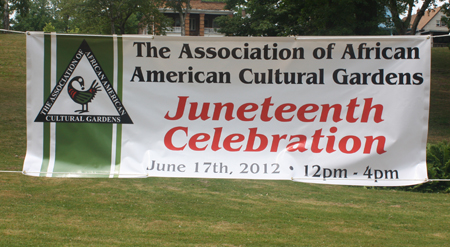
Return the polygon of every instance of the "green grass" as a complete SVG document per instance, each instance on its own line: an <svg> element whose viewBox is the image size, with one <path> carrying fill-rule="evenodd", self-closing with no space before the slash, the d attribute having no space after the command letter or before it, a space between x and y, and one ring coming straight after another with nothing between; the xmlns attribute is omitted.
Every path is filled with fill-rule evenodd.
<svg viewBox="0 0 450 247"><path fill-rule="evenodd" d="M56 179L27 177L11 174L0 177L2 203L0 207L0 246L48 245L88 246L143 245L147 243L165 246L374 246L445 246L450 239L450 233L448 227L450 200L449 194L427 194L373 190L355 187L314 185L280 181L180 179L157 178L147 179Z"/></svg>
<svg viewBox="0 0 450 247"><path fill-rule="evenodd" d="M319 185L277 181L161 178L135 179L73 179L37 178L14 173L0 173L0 246L447 246L450 240L450 231L448 225L450 218L450 194L428 194L389 190L374 190L361 187ZM21 171L26 142L25 129L25 36L16 34L0 35L0 87L3 91L0 97L0 170ZM450 118L450 51L446 48L433 49L432 84L429 141L450 140L449 122Z"/></svg>
<svg viewBox="0 0 450 247"><path fill-rule="evenodd" d="M25 35L21 34L0 34L0 127L0 170L21 170L21 166L26 150L26 128L25 115L26 95L25 91L26 77L26 62Z"/></svg>

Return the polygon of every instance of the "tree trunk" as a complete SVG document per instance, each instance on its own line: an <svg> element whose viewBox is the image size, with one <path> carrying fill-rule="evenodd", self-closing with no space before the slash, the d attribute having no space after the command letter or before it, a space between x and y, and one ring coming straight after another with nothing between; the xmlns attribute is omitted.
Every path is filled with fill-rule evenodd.
<svg viewBox="0 0 450 247"><path fill-rule="evenodd" d="M401 35L405 35L407 30L407 28L410 22L411 16L412 6L409 6L408 14L406 20L404 21L400 19L398 10L397 1L395 0L390 0L389 3L389 9L391 13L392 17L392 20L394 23L397 34Z"/></svg>
<svg viewBox="0 0 450 247"><path fill-rule="evenodd" d="M4 4L3 23L3 29L9 30L10 29L9 24L9 7L8 0L3 0L5 1Z"/></svg>
<svg viewBox="0 0 450 247"><path fill-rule="evenodd" d="M181 11L179 13L180 19L181 35L181 36L185 36L185 23L186 13L185 15L182 11L182 8Z"/></svg>
<svg viewBox="0 0 450 247"><path fill-rule="evenodd" d="M125 30L126 20L122 22L121 22L119 26L118 34L121 35L125 34Z"/></svg>
<svg viewBox="0 0 450 247"><path fill-rule="evenodd" d="M424 16L425 12L429 5L431 1L432 0L425 0L422 6L418 12L416 17L411 28L411 35L415 35L416 33L417 28L421 18Z"/></svg>
<svg viewBox="0 0 450 247"><path fill-rule="evenodd" d="M111 34L115 34L115 27L114 22L115 21L111 20Z"/></svg>

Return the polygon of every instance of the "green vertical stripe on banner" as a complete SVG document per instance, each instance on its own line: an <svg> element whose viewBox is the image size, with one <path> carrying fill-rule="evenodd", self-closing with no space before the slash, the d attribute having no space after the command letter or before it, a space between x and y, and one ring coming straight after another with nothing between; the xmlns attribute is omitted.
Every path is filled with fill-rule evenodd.
<svg viewBox="0 0 450 247"><path fill-rule="evenodd" d="M58 122L56 125L56 143L54 172L59 173L83 173L83 176L104 177L109 177L111 167L112 147L112 124L104 123L62 123ZM96 58L109 80L113 81L113 42L112 38L100 37L59 36L57 36L57 59L58 63L57 70L57 78L59 79L69 64L83 40L86 40ZM54 174L57 176L66 176L70 174L62 175ZM66 87L63 93L66 93ZM78 76L74 74L71 76Z"/></svg>
<svg viewBox="0 0 450 247"><path fill-rule="evenodd" d="M44 75L43 82L44 80L43 87L43 104L45 104L47 98L51 91L51 35L44 35ZM43 156L40 176L45 176L49 165L50 147L50 123L46 122L43 125Z"/></svg>
<svg viewBox="0 0 450 247"><path fill-rule="evenodd" d="M116 92L121 101L123 101L123 96L122 98L123 92L123 44L122 37L117 37L117 53L118 59L117 70L117 85ZM115 166L115 170L114 177L116 177L117 178L120 171L121 158L121 154L122 132L122 124L117 124L116 135L116 151Z"/></svg>

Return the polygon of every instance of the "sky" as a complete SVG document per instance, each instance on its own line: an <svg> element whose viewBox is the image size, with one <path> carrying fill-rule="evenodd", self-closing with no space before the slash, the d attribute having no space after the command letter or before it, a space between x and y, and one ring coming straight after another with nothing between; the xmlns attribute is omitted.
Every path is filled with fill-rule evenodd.
<svg viewBox="0 0 450 247"><path fill-rule="evenodd" d="M415 5L415 7L413 9L412 14L414 15L423 4L423 0L419 0L419 3ZM440 6L444 4L444 3L448 3L450 1L448 0L443 1L437 0L436 2L437 6ZM406 17L406 12L405 15L400 16L402 17Z"/></svg>

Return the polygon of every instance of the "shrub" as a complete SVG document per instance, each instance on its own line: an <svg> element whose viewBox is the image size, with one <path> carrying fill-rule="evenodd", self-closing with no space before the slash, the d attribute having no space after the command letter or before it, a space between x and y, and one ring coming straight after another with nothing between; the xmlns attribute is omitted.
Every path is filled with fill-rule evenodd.
<svg viewBox="0 0 450 247"><path fill-rule="evenodd" d="M446 141L436 144L428 144L427 147L427 158L426 156L428 175L429 179L450 179L450 144ZM427 192L450 192L450 182L444 181L433 181L435 182L430 182L413 186L405 187L406 190L414 191Z"/></svg>
<svg viewBox="0 0 450 247"><path fill-rule="evenodd" d="M428 176L429 179L450 179L450 144L446 141L436 144L427 144L427 155L426 157ZM368 189L391 189L398 190L419 192L434 193L450 193L450 181L432 181L434 182L429 182L411 186L395 187L368 187Z"/></svg>
<svg viewBox="0 0 450 247"><path fill-rule="evenodd" d="M46 23L46 25L43 29L44 32L55 32L56 29L55 28L51 23Z"/></svg>

